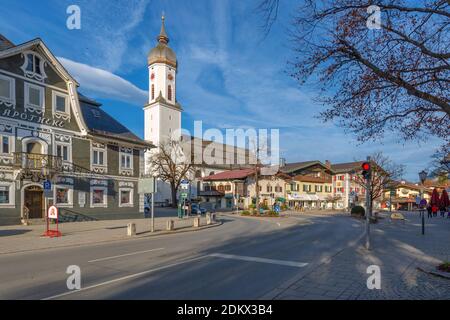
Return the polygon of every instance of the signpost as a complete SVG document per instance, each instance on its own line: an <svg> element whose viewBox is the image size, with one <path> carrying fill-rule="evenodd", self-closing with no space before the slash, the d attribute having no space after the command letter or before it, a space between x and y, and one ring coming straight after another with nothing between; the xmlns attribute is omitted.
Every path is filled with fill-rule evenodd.
<svg viewBox="0 0 450 320"><path fill-rule="evenodd" d="M181 208L184 216L186 216L187 215L188 207L186 204L186 201L189 195L189 188L190 184L189 180L185 179L183 179L180 183L180 190L181 188L180 196Z"/></svg>
<svg viewBox="0 0 450 320"><path fill-rule="evenodd" d="M48 209L46 216L46 222L47 226L46 231L43 235L44 236L51 237L58 237L62 236L62 234L58 229L58 217L59 213L57 207L52 205ZM50 219L52 219L56 221L56 230L54 230L50 229Z"/></svg>
<svg viewBox="0 0 450 320"><path fill-rule="evenodd" d="M141 194L151 194L151 232L154 232L154 193L156 193L157 187L157 183L155 177L143 177L145 178L140 178L138 182L138 193Z"/></svg>

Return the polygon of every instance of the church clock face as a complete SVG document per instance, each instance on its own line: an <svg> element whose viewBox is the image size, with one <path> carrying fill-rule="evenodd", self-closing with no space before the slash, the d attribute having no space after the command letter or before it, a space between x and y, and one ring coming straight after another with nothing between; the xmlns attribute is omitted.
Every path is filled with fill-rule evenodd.
<svg viewBox="0 0 450 320"><path fill-rule="evenodd" d="M152 81L153 79L154 81L155 75L153 72L150 77Z"/></svg>
<svg viewBox="0 0 450 320"><path fill-rule="evenodd" d="M168 74L168 78L169 80L173 80L173 78L172 74Z"/></svg>

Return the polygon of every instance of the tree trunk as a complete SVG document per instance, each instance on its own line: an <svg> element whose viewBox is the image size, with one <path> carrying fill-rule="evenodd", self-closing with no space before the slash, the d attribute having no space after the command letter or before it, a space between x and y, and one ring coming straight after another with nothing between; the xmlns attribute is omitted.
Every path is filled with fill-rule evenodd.
<svg viewBox="0 0 450 320"><path fill-rule="evenodd" d="M177 190L174 184L171 183L170 185L171 185L172 204L173 209L174 208L177 208Z"/></svg>

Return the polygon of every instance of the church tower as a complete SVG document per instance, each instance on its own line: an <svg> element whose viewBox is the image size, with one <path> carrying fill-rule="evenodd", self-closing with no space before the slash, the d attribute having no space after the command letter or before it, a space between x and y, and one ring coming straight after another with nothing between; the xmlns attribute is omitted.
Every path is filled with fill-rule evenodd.
<svg viewBox="0 0 450 320"><path fill-rule="evenodd" d="M148 53L149 89L149 93L148 104L144 106L144 131L145 140L149 141L157 146L162 142L169 139L174 132L180 132L181 126L181 108L176 99L176 85L177 63L176 55L172 49L168 46L169 40L165 28L165 17L162 15L162 23L160 33L157 38L157 45Z"/></svg>

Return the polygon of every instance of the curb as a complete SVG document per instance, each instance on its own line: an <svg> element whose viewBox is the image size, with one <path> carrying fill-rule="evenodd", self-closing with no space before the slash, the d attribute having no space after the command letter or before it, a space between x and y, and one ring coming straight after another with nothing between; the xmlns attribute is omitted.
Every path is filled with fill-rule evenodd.
<svg viewBox="0 0 450 320"><path fill-rule="evenodd" d="M138 240L160 236L164 236L176 234L181 233L194 232L204 230L211 228L216 227L223 225L223 221L220 220L215 223L210 225L205 225L194 229L193 227L183 228L177 230L169 231L162 231L157 233L145 232L145 235L138 235L130 237L126 236L122 238L116 238L105 240L101 240L97 241L78 244L72 244L64 245L53 247L48 247L31 249L11 251L5 252L0 252L0 256L3 255L23 253L34 251L46 250L63 248L76 247L80 247L84 246L101 244L111 242L123 241Z"/></svg>
<svg viewBox="0 0 450 320"><path fill-rule="evenodd" d="M430 274L436 277L444 278L448 280L450 280L450 273L438 271L429 267L420 266L416 268L418 270L425 273Z"/></svg>

